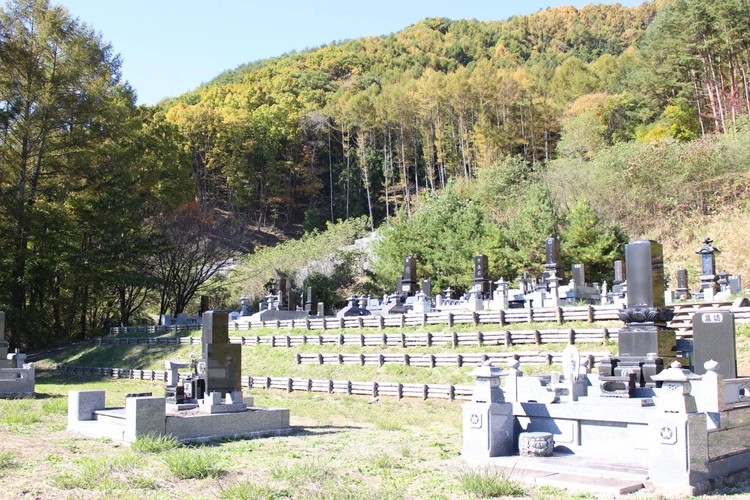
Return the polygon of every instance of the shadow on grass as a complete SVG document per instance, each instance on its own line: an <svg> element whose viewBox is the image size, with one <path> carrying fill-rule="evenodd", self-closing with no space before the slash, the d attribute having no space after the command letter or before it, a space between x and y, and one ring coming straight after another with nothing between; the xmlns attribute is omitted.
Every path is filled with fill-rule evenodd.
<svg viewBox="0 0 750 500"><path fill-rule="evenodd" d="M360 430L364 427L356 426L292 426L292 436L315 436L331 434L335 434L350 430Z"/></svg>

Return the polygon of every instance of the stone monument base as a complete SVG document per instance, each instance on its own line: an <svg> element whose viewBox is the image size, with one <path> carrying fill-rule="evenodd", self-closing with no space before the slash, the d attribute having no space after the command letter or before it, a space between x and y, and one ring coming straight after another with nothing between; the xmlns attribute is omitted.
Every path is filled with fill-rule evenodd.
<svg viewBox="0 0 750 500"><path fill-rule="evenodd" d="M105 391L70 391L68 402L68 430L94 437L108 437L114 441L129 444L146 435L172 435L180 441L205 441L229 438L248 438L291 434L292 430L289 423L289 409L249 408L238 411L221 413L205 413L199 408L188 410L167 412L166 398L160 397L136 397L126 398L126 408L106 408L104 404L105 400Z"/></svg>

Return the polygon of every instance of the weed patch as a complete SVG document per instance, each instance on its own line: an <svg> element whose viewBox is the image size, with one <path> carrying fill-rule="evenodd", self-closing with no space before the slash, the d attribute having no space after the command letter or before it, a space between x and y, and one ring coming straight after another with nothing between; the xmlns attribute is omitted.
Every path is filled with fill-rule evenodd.
<svg viewBox="0 0 750 500"><path fill-rule="evenodd" d="M176 477L182 479L194 479L217 478L223 475L225 471L221 464L221 458L217 453L204 449L193 449L181 448L172 451L165 455L163 459L172 474Z"/></svg>
<svg viewBox="0 0 750 500"><path fill-rule="evenodd" d="M477 498L492 498L512 496L520 496L525 494L524 489L520 487L518 483L510 478L510 475L504 472L486 468L477 470L471 469L460 472L457 477L463 491Z"/></svg>

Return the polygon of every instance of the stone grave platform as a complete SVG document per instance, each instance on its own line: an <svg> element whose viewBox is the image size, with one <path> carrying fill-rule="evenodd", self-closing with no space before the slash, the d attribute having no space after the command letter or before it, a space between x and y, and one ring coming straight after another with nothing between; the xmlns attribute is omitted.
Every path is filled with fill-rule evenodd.
<svg viewBox="0 0 750 500"><path fill-rule="evenodd" d="M129 444L134 442L140 437L150 434L175 436L179 441L206 441L230 438L250 438L291 434L292 429L289 422L289 409L251 407L244 410L225 413L206 413L198 409L166 413L166 398L149 396L127 397L125 408L105 408L105 391L70 391L68 402L68 429L92 437L106 437L118 442Z"/></svg>

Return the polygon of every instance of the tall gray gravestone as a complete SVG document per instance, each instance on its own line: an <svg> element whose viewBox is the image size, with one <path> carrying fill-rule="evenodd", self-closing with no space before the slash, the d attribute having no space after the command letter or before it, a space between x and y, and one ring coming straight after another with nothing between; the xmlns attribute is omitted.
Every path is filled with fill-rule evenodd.
<svg viewBox="0 0 750 500"><path fill-rule="evenodd" d="M737 368L734 317L731 312L715 310L709 311L700 310L693 315L693 358L694 372L698 374L704 373L704 363L710 360L718 361L719 365L717 372L725 378L737 378Z"/></svg>
<svg viewBox="0 0 750 500"><path fill-rule="evenodd" d="M625 282L626 278L626 272L623 260L616 260L614 263L614 276L613 285L620 285Z"/></svg>
<svg viewBox="0 0 750 500"><path fill-rule="evenodd" d="M574 281L576 288L585 287L585 269L584 264L574 264L571 271L572 273L572 280Z"/></svg>
<svg viewBox="0 0 750 500"><path fill-rule="evenodd" d="M636 374L636 383L641 387L654 385L650 377L658 373L663 365L668 364L676 358L676 353L672 349L676 343L674 331L667 328L667 322L673 318L675 311L665 308L664 292L663 252L661 244L650 240L639 240L627 244L625 248L626 271L628 280L627 301L627 308L617 314L627 325L619 330L618 337L619 351L614 375L618 375L628 371Z"/></svg>
<svg viewBox="0 0 750 500"><path fill-rule="evenodd" d="M677 281L676 294L678 299L683 300L688 300L691 296L689 289L688 275L688 271L685 269L679 269L677 272Z"/></svg>
<svg viewBox="0 0 750 500"><path fill-rule="evenodd" d="M203 375L205 379L205 393L218 392L224 394L235 391L241 390L241 344L229 344L228 325L228 312L213 310L204 313L202 335L202 361L205 372Z"/></svg>

